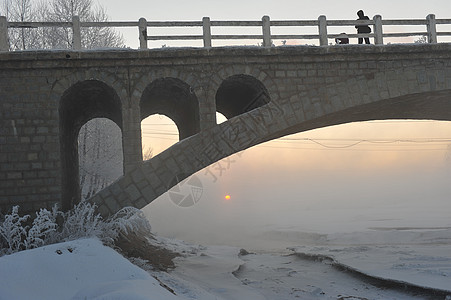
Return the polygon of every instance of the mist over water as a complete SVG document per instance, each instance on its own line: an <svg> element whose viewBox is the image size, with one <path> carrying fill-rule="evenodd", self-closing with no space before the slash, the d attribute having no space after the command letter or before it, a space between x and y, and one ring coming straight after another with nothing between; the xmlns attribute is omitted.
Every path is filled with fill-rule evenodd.
<svg viewBox="0 0 451 300"><path fill-rule="evenodd" d="M406 148L387 149L369 145L343 150L305 149L306 145L287 148L279 142L270 142L234 155L195 174L201 183L201 195L197 204L187 207L181 207L175 204L167 192L144 209L145 214L149 216L154 231L159 235L186 240L193 243L229 245L254 249L282 249L289 246L322 242L326 234L360 232L398 228L440 228L451 227L451 162L446 144L423 150L427 145L411 145ZM447 122L439 122L444 130L441 134L451 133L451 125ZM403 135L400 125L396 124L391 130ZM185 184L179 192L190 193L190 186ZM438 132L423 128L430 137ZM333 128L320 134L334 134ZM426 136L417 129L416 137ZM321 135L317 132L310 132L303 135ZM346 129L354 135L352 126ZM231 200L224 199L225 195L231 195ZM363 127L369 124L359 124Z"/></svg>

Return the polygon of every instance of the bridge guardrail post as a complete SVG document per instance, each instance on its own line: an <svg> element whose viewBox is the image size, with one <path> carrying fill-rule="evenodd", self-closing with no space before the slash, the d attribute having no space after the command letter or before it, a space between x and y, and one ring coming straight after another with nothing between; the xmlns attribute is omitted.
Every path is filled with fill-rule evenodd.
<svg viewBox="0 0 451 300"><path fill-rule="evenodd" d="M263 42L263 47L271 47L272 45L271 37L270 24L270 17L268 16L263 16L262 19L262 24Z"/></svg>
<svg viewBox="0 0 451 300"><path fill-rule="evenodd" d="M140 18L138 24L139 29L139 33L140 49L146 49L148 48L147 43L147 20L144 18Z"/></svg>
<svg viewBox="0 0 451 300"><path fill-rule="evenodd" d="M72 49L75 50L81 50L81 35L80 24L80 20L78 16L73 16L72 19L72 28L73 34Z"/></svg>
<svg viewBox="0 0 451 300"><path fill-rule="evenodd" d="M426 17L427 23L427 31L428 43L437 43L436 21L434 14L430 14Z"/></svg>
<svg viewBox="0 0 451 300"><path fill-rule="evenodd" d="M320 46L324 46L328 45L327 30L327 20L325 15L320 15L318 18L318 22L319 38Z"/></svg>
<svg viewBox="0 0 451 300"><path fill-rule="evenodd" d="M5 16L0 16L0 51L7 51L9 50L8 39L8 24L7 20Z"/></svg>
<svg viewBox="0 0 451 300"><path fill-rule="evenodd" d="M374 28L374 35L375 33L374 40L375 40L374 43L378 45L379 44L383 44L383 35L382 20L382 16L380 15L376 15L373 17L374 23L375 21Z"/></svg>
<svg viewBox="0 0 451 300"><path fill-rule="evenodd" d="M208 17L203 17L202 21L203 23L203 43L205 48L210 48L212 47L212 43L211 38L212 40L211 33L211 25L210 18Z"/></svg>

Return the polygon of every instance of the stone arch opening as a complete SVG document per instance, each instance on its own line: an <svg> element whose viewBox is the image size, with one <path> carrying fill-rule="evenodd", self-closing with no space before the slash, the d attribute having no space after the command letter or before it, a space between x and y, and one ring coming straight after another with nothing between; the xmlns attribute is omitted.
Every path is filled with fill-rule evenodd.
<svg viewBox="0 0 451 300"><path fill-rule="evenodd" d="M179 139L181 140L197 133L200 131L199 102L192 88L186 83L178 79L169 77L157 79L147 86L142 95L140 102L141 121L154 114L159 114L164 115L174 121L178 129L179 135Z"/></svg>
<svg viewBox="0 0 451 300"><path fill-rule="evenodd" d="M216 110L222 114L228 119L262 106L270 102L270 97L268 91L261 81L249 75L241 74L237 75L234 75L224 80L218 89L216 95Z"/></svg>
<svg viewBox="0 0 451 300"><path fill-rule="evenodd" d="M61 165L62 175L62 210L69 210L72 206L80 201L81 197L79 178L78 135L82 126L93 118L107 118L113 121L122 131L122 115L121 102L117 94L114 89L101 81L93 80L85 80L77 83L68 88L62 95L59 106L60 132Z"/></svg>
<svg viewBox="0 0 451 300"><path fill-rule="evenodd" d="M171 146L179 141L179 133L176 125L171 119L164 115L158 114L153 114L141 121L142 148L142 152L143 160L148 160L162 152Z"/></svg>
<svg viewBox="0 0 451 300"><path fill-rule="evenodd" d="M109 119L105 118L94 118L83 125L80 130L78 137L78 149L81 201L88 199L123 175L123 161L122 134L121 130L116 123Z"/></svg>
<svg viewBox="0 0 451 300"><path fill-rule="evenodd" d="M216 120L217 124L220 124L228 120L223 114L217 111L216 114Z"/></svg>

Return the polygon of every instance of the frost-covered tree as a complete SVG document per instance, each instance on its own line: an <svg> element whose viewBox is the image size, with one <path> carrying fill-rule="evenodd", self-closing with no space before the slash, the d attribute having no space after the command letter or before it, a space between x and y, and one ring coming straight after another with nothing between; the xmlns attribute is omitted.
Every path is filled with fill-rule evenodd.
<svg viewBox="0 0 451 300"><path fill-rule="evenodd" d="M9 22L10 21L15 22L36 21L35 7L34 6L32 0L4 0L1 6L2 10L1 15L5 15ZM13 50L21 49L25 49L40 48L39 42L38 33L35 29L27 28L10 28L9 31L9 38L10 48Z"/></svg>
<svg viewBox="0 0 451 300"><path fill-rule="evenodd" d="M108 21L108 16L105 9L100 5L95 3L91 0L52 0L48 1L42 0L0 0L0 15L5 15L10 22L52 21L55 22L72 22L73 16L79 16L81 22L99 22ZM41 27L37 28L17 28L9 29L9 40L11 50L42 49L67 49L72 47L72 29L69 27ZM91 28L81 27L82 43L82 47L88 49L107 47L124 47L124 40L121 34L109 27L97 27Z"/></svg>
<svg viewBox="0 0 451 300"><path fill-rule="evenodd" d="M80 185L81 191L81 200L87 199L117 179L123 172L123 158L121 134L120 129L115 123L108 119L102 118L97 118L90 121L83 126L80 131L78 141Z"/></svg>
<svg viewBox="0 0 451 300"><path fill-rule="evenodd" d="M104 8L97 4L95 6L92 0L53 0L48 4L45 16L46 20L57 22L71 22L74 15L78 16L81 22L101 22L108 21L108 17ZM105 47L124 47L124 42L123 37L113 29L109 27L95 27L91 28L81 27L82 48L91 49ZM51 33L49 37L55 48L70 48L72 45L72 32L71 28L52 28Z"/></svg>

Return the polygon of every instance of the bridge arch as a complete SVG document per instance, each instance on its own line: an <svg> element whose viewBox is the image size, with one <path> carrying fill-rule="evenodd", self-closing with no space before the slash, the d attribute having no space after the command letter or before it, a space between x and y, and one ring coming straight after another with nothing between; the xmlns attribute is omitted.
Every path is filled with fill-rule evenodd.
<svg viewBox="0 0 451 300"><path fill-rule="evenodd" d="M141 121L152 114L162 114L173 120L177 127L179 132L179 139L181 140L197 133L200 131L199 101L191 86L179 79L171 77L160 78L155 80L146 87L143 92L139 104Z"/></svg>
<svg viewBox="0 0 451 300"><path fill-rule="evenodd" d="M244 74L237 74L229 77L222 82L217 91L215 96L216 104L216 110L229 119L238 115L242 114L269 103L271 99L268 91L261 81L252 76Z"/></svg>
<svg viewBox="0 0 451 300"><path fill-rule="evenodd" d="M96 80L104 83L113 88L118 95L122 103L122 106L125 107L129 104L125 102L129 99L128 90L126 84L123 79L118 77L117 74L105 70L101 70L94 68L96 69L89 69L72 73L69 75L59 78L53 83L51 95L52 99L56 99L58 101L63 93L76 84L82 81L92 80Z"/></svg>
<svg viewBox="0 0 451 300"><path fill-rule="evenodd" d="M451 89L444 89L446 90L420 92L398 96L390 98L384 98L368 103L359 103L343 109L315 116L279 131L271 133L268 137L268 140L282 137L288 135L310 130L348 123L381 120L406 120L410 119L423 120L451 121Z"/></svg>
<svg viewBox="0 0 451 300"><path fill-rule="evenodd" d="M59 130L61 161L62 178L62 209L67 210L80 201L79 170L78 145L78 135L80 130L83 125L92 119L97 118L107 118L113 121L122 131L123 127L122 116L122 107L120 99L114 88L99 80L86 80L75 83L71 86L63 93L59 102Z"/></svg>

